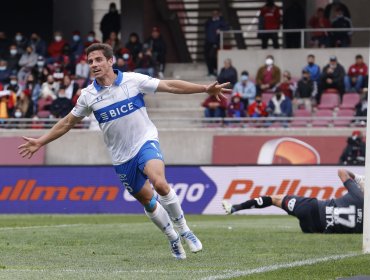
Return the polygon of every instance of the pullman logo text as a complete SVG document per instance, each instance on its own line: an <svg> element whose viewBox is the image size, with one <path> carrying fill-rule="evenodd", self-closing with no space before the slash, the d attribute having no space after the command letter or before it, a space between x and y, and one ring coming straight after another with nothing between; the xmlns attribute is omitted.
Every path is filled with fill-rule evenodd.
<svg viewBox="0 0 370 280"><path fill-rule="evenodd" d="M0 190L0 201L48 201L52 200L63 201L67 200L72 201L112 201L117 198L119 191L119 187L115 186L81 186L81 185L69 187L65 186L41 186L37 185L37 181L32 179L31 180L19 179L14 186L3 186Z"/></svg>

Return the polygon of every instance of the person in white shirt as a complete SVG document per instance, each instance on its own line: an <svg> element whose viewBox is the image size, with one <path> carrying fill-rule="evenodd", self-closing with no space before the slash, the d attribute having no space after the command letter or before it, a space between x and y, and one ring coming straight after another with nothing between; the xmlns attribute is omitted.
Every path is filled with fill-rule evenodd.
<svg viewBox="0 0 370 280"><path fill-rule="evenodd" d="M113 164L117 174L125 188L144 206L146 214L152 221L167 237L169 241L172 255L177 259L185 259L186 255L181 243L180 236L185 240L191 251L195 253L202 250L202 243L188 227L180 204L177 195L167 182L164 173L164 164L159 145L157 129L148 117L143 98L144 94L152 94L159 90L179 94L188 94L205 92L218 98L225 98L222 93L230 93L231 90L227 89L228 83L220 84L215 82L207 86L179 80L160 80L136 73L124 73L113 70L113 51L110 45L95 43L86 49L88 63L91 71L95 78L94 82L83 90L73 110L56 124L49 132L37 139L24 137L25 143L19 146L19 152L24 157L30 157L43 146L67 133L73 126L93 112L104 135L105 142L111 153ZM151 186L151 182L158 196L156 196Z"/></svg>

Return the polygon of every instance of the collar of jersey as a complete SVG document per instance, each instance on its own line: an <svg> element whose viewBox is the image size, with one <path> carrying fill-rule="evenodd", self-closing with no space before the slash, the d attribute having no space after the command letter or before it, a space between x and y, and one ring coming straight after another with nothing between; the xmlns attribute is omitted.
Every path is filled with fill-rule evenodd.
<svg viewBox="0 0 370 280"><path fill-rule="evenodd" d="M113 84L117 86L119 86L122 81L123 77L123 73L117 69L112 70L117 74L117 77ZM99 85L97 81L96 80L95 78L93 84L96 90L99 91L105 88L105 86L103 86Z"/></svg>

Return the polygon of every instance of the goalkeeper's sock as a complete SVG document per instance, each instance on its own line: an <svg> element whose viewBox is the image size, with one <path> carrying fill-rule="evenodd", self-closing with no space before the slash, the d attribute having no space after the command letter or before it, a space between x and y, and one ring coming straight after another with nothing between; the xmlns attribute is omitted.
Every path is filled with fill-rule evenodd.
<svg viewBox="0 0 370 280"><path fill-rule="evenodd" d="M145 212L146 214L159 229L167 236L168 240L172 241L178 238L178 235L174 229L172 223L168 214L161 204L157 202L156 205L156 209L152 212L148 212L146 209Z"/></svg>
<svg viewBox="0 0 370 280"><path fill-rule="evenodd" d="M168 213L176 228L179 232L181 234L182 234L189 231L190 230L188 226L187 225L178 197L174 190L171 188L169 193L167 195L163 196L159 196L159 200L160 202Z"/></svg>
<svg viewBox="0 0 370 280"><path fill-rule="evenodd" d="M269 196L260 196L262 197L255 198L244 202L240 204L234 205L232 207L232 213L238 211L245 209L260 208L264 208L272 205L272 198Z"/></svg>

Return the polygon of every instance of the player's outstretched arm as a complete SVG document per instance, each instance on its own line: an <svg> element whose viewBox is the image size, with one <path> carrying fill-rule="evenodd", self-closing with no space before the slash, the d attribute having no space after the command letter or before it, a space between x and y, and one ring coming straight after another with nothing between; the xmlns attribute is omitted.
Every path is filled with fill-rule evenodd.
<svg viewBox="0 0 370 280"><path fill-rule="evenodd" d="M39 138L35 139L36 138L22 137L26 142L18 147L19 153L22 157L26 157L31 158L35 152L36 152L43 146L51 142L60 137L69 131L76 123L80 122L84 118L76 117L70 113L68 115L60 120L45 134Z"/></svg>
<svg viewBox="0 0 370 280"><path fill-rule="evenodd" d="M157 91L163 91L178 94L189 94L206 92L210 95L214 96L218 99L225 98L224 93L231 93L232 90L227 88L229 85L229 83L218 84L217 80L211 84L207 85L201 85L180 80L161 80L158 86Z"/></svg>

